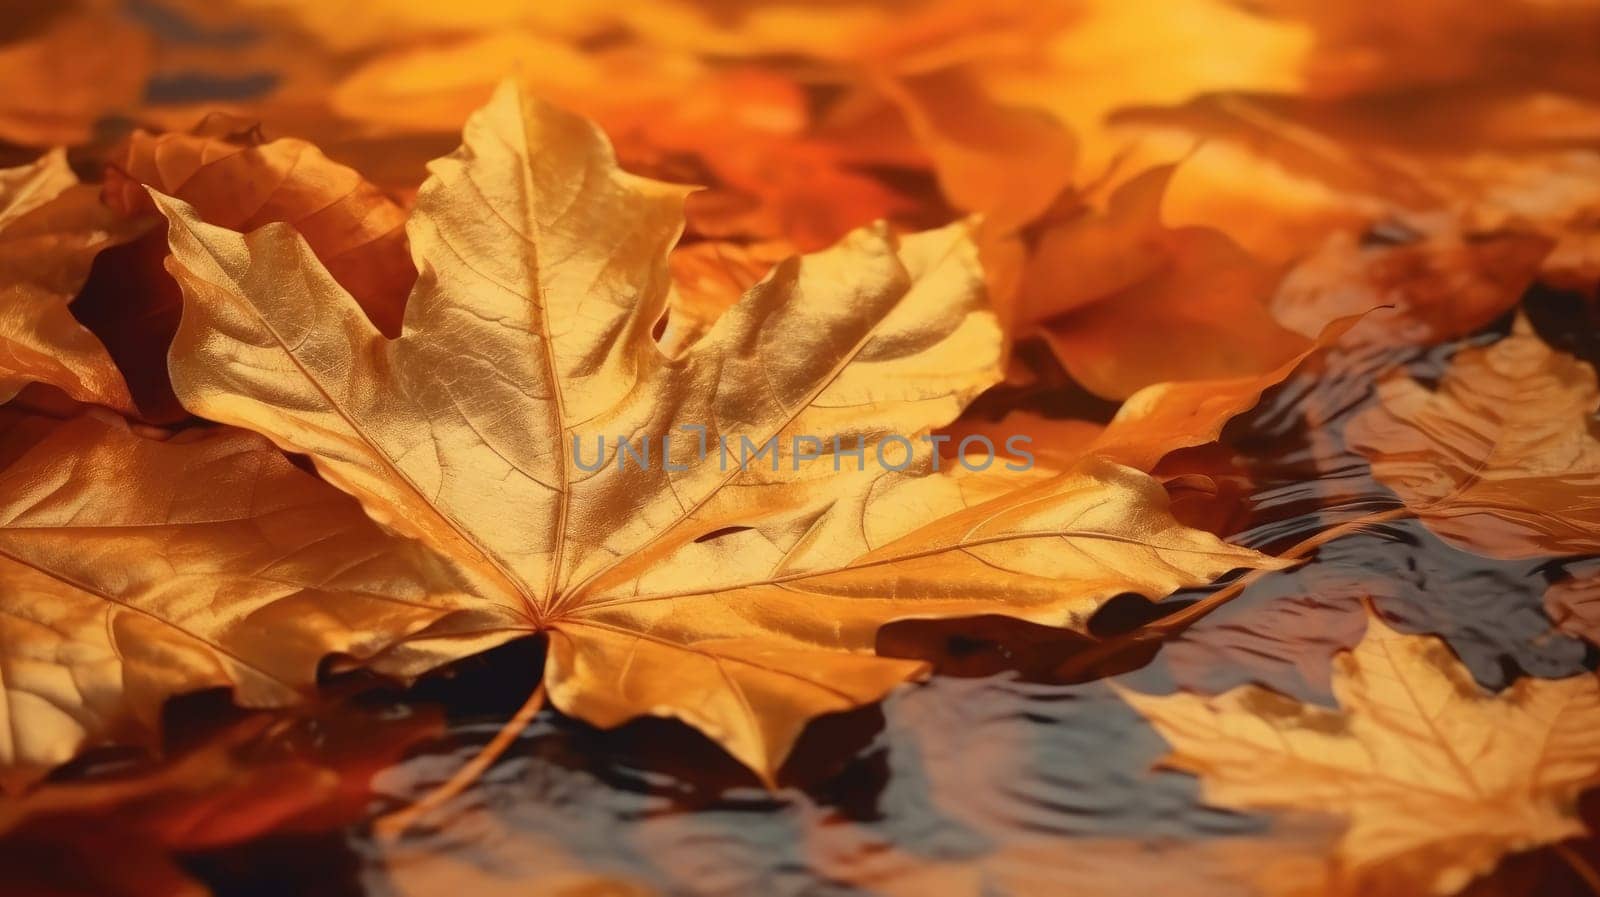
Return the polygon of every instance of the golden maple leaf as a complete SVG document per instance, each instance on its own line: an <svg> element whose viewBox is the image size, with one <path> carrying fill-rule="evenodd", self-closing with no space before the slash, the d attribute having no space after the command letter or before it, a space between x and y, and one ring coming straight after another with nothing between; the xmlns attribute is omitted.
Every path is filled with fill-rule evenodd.
<svg viewBox="0 0 1600 897"><path fill-rule="evenodd" d="M314 685L319 658L330 652L362 657L387 645L366 637L369 632L401 633L423 628L447 613L420 584L443 594L433 560L411 543L386 536L349 498L293 466L264 439L240 431L193 431L168 441L141 437L123 423L86 415L65 423L9 415L0 431L0 456L9 461L0 473L0 770L23 780L67 760L81 747L113 741L151 741L165 699L177 693L228 685L244 706L276 706L296 700Z"/></svg>
<svg viewBox="0 0 1600 897"><path fill-rule="evenodd" d="M8 401L30 383L42 383L58 388L78 401L102 404L131 415L134 411L133 402L122 376L103 346L69 311L68 306L89 275L91 265L98 251L136 236L143 225L121 221L99 202L97 189L79 183L62 151L53 151L27 166L0 170L0 303L6 310L0 317L0 401Z"/></svg>
<svg viewBox="0 0 1600 897"><path fill-rule="evenodd" d="M1332 686L1339 710L1304 705L1258 686L1241 687L1212 698L1186 694L1158 697L1123 691L1124 696L1175 748L1166 763L1199 774L1207 800L1230 807L1330 811L1350 820L1338 850L1342 882L1356 895L1452 893L1492 868L1502 854L1584 834L1576 804L1579 793L1600 779L1600 732L1593 724L1600 707L1600 686L1592 672L1560 680L1521 679L1500 695L1486 694L1440 639L1399 634L1374 616L1360 645L1336 658Z"/></svg>
<svg viewBox="0 0 1600 897"><path fill-rule="evenodd" d="M1399 494L1408 507L1434 532L1477 553L1507 558L1578 554L1600 551L1600 442L1592 432L1591 416L1600 404L1600 390L1593 367L1545 344L1524 317L1518 319L1510 335L1489 347L1462 349L1434 391L1401 374L1379 383L1378 404L1352 419L1345 435L1350 445L1369 459L1378 480Z"/></svg>
<svg viewBox="0 0 1600 897"><path fill-rule="evenodd" d="M504 87L467 125L463 149L433 165L407 229L419 273L399 339L383 339L290 228L273 224L246 236L202 223L184 203L160 196L187 308L170 359L175 390L192 413L262 431L286 450L307 454L327 480L355 496L378 522L435 550L471 585L463 612L421 633L367 632L401 642L373 664L405 676L525 633L549 633L545 686L558 709L604 727L646 714L678 717L701 729L770 782L807 719L873 701L921 669L921 663L873 655L875 630L892 619L1001 613L1079 629L1103 601L1123 591L1158 596L1238 567L1278 563L1175 522L1159 484L1134 470L1092 461L1058 476L936 471L930 451L901 471L843 459L840 447L904 458L896 438L914 440L945 423L998 376L1002 338L984 296L974 249L961 224L898 241L879 226L856 231L831 250L785 262L680 354L668 358L650 337L667 299L667 255L680 230L686 190L623 173L596 127ZM796 435L833 442L818 464L722 465L716 445L790 445ZM656 463L625 465L613 450L587 470L599 438L652 444Z"/></svg>

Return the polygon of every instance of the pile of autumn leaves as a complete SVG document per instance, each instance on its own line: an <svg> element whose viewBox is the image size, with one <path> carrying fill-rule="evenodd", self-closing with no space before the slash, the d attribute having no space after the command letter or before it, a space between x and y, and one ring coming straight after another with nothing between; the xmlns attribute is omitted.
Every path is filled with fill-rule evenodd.
<svg viewBox="0 0 1600 897"><path fill-rule="evenodd" d="M1194 28L1124 6L877 9L838 19L760 5L729 21L680 5L554 15L393 4L368 33L314 4L232 10L260 28L276 86L190 128L198 108L124 90L128 68L145 82L207 50L162 43L107 4L86 3L31 21L0 52L0 70L52 89L0 99L0 136L20 146L68 142L0 175L0 765L22 790L92 746L156 743L169 697L222 686L244 707L286 707L316 691L319 671L362 667L405 680L530 633L547 640L546 667L527 676L560 712L605 728L648 714L694 725L770 785L809 720L876 701L926 666L875 652L876 632L892 620L1000 615L1085 632L1098 607L1123 592L1155 599L1244 570L1254 577L1303 562L1234 546L1173 516L1162 458L1216 440L1225 424L1324 353L1426 345L1481 331L1535 284L1592 295L1600 275L1600 113L1581 54L1583 10L1551 5L1526 35L1483 17L1436 59L1409 47L1408 24L1321 13L1261 21L1223 4L1190 3L1241 60L1242 83L1213 83L1158 48ZM1374 617L1365 640L1335 666L1336 711L1305 707L1250 687L1214 697L1126 695L1225 807L1332 811L1347 823L1335 846L1289 875L1238 874L1263 893L1451 893L1506 854L1580 835L1576 796L1600 777L1600 689L1590 674L1483 694L1439 640L1396 634ZM1390 371L1344 436L1410 514L1455 545L1496 558L1600 554L1600 447L1590 429L1600 395L1592 367L1547 345L1522 319L1501 342L1461 351L1436 386ZM816 462L800 469L575 467L571 447L621 435L695 442L686 424L735 441L837 434L847 444L941 432L1032 435L1038 468L976 472L928 456L904 471ZM1113 414L962 413L992 387L1041 388L1009 348L1029 339ZM1568 582L1550 594L1553 619L1594 638L1593 583ZM1160 62L1143 82L1089 51L1126 42ZM95 137L108 113L171 129ZM120 68L93 65L89 33L128 51ZM312 134L363 174L300 139L263 139L263 128ZM461 147L421 170L413 163L458 128ZM1438 144L1419 108L1452 124L1452 145Z"/></svg>

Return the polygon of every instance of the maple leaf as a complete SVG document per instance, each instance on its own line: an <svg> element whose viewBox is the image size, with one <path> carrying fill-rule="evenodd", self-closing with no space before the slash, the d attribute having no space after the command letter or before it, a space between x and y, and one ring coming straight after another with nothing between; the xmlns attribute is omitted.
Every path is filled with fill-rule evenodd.
<svg viewBox="0 0 1600 897"><path fill-rule="evenodd" d="M470 578L480 615L413 635L375 661L379 669L408 675L523 633L549 633L545 686L558 709L604 727L644 714L679 717L707 733L769 782L809 718L874 701L922 665L873 655L875 630L892 619L1001 613L1079 629L1101 602L1122 591L1158 596L1241 566L1276 566L1276 561L1175 523L1158 483L1130 469L1093 462L1049 480L933 471L929 452L903 471L829 460L799 470L693 462L696 444L760 445L805 434L874 452L897 436L913 440L950 420L998 375L1002 337L983 301L982 276L963 225L895 241L880 226L853 233L832 250L784 262L681 354L668 359L649 336L667 299L667 255L681 228L685 190L623 173L595 126L521 95L508 83L467 125L463 149L435 163L407 227L419 273L400 339L383 339L289 228L274 224L244 236L202 223L183 202L156 196L170 223L171 269L185 290L186 312L170 358L174 387L189 410L260 431L288 450L308 455L326 479L357 497L377 521L436 550ZM654 464L619 464L615 444L597 471L577 467L599 438L668 440Z"/></svg>
<svg viewBox="0 0 1600 897"><path fill-rule="evenodd" d="M0 301L7 311L0 319L0 401L8 401L27 385L36 382L56 387L78 401L102 404L132 415L134 406L122 376L101 343L69 312L68 305L89 275L91 264L99 251L135 237L144 226L120 220L100 204L95 188L79 184L62 151L54 151L24 167L0 170Z"/></svg>
<svg viewBox="0 0 1600 897"><path fill-rule="evenodd" d="M364 657L388 645L378 634L419 630L449 613L448 602L427 600L451 594L434 562L412 544L387 537L344 495L293 466L264 439L237 431L193 431L167 441L141 437L120 422L87 415L58 425L29 418L12 419L0 438L0 457L12 459L0 473L0 765L14 778L29 778L69 759L82 746L118 741L151 741L164 700L175 694L224 685L246 706L278 706L298 700L314 686L318 663L330 652Z"/></svg>
<svg viewBox="0 0 1600 897"><path fill-rule="evenodd" d="M1409 508L1434 532L1473 551L1494 557L1517 558L1596 552L1600 520L1600 445L1589 423L1600 401L1595 372L1590 365L1547 346L1521 316L1510 335L1489 347L1462 349L1433 391L1400 373L1378 384L1378 403L1355 417L1347 427L1346 441L1371 462L1375 478L1399 494Z"/></svg>
<svg viewBox="0 0 1600 897"><path fill-rule="evenodd" d="M1591 672L1560 680L1521 679L1500 695L1485 694L1439 638L1399 634L1374 616L1360 645L1336 658L1332 686L1339 710L1304 705L1255 685L1210 698L1187 694L1158 697L1123 691L1124 696L1175 747L1166 764L1199 774L1207 800L1229 807L1329 811L1349 818L1339 847L1340 875L1352 894L1450 894L1491 869L1503 854L1584 834L1576 805L1578 794L1600 778L1600 737L1592 723L1600 707L1600 686Z"/></svg>

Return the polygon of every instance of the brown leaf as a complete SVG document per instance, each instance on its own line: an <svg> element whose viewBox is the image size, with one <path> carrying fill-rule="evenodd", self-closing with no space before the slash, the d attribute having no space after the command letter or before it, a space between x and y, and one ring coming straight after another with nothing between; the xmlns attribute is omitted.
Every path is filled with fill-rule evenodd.
<svg viewBox="0 0 1600 897"><path fill-rule="evenodd" d="M1124 184L1111 197L1103 214L1085 210L1059 223L1042 223L1030 258L1021 274L1016 313L1020 325L1036 325L1066 369L1089 390L1106 398L1122 399L1155 382L1255 377L1263 375L1307 350L1307 340L1275 323L1265 305L1282 272L1258 260L1218 230L1202 227L1169 228L1161 222L1161 200L1174 169L1169 166L1150 170Z"/></svg>
<svg viewBox="0 0 1600 897"><path fill-rule="evenodd" d="M1339 320L1325 327L1315 343L1276 368L1258 375L1226 379L1157 383L1140 389L1123 402L1109 423L1103 425L1083 420L1050 418L1022 409L991 423L961 421L949 429L955 444L970 436L984 435L999 444L1013 434L1024 434L1032 437L1034 454L1056 469L1064 469L1085 456L1095 456L1146 471L1153 471L1162 458L1177 450L1208 444L1218 439L1228 421L1254 407L1268 389L1284 381L1318 352L1334 344L1359 323L1360 315Z"/></svg>
<svg viewBox="0 0 1600 897"><path fill-rule="evenodd" d="M422 711L408 716L380 717L356 704L329 704L315 726L258 714L237 720L160 763L48 783L0 806L0 870L9 886L31 893L91 897L208 894L179 863L181 854L217 849L264 837L299 831L316 831L362 819L370 796L370 778L441 723L437 714ZM39 863L40 850L48 850L52 861Z"/></svg>
<svg viewBox="0 0 1600 897"><path fill-rule="evenodd" d="M1457 222L1429 223L1433 226L1419 232L1401 224L1395 227L1397 244L1364 245L1354 233L1334 234L1314 255L1293 267L1271 300L1275 318L1302 334L1314 334L1330 317L1365 312L1379 306L1392 306L1394 311L1381 314L1385 326L1365 328L1361 334L1367 342L1402 345L1425 345L1463 337L1484 327L1514 307L1534 281L1553 243L1539 234L1513 232L1466 234Z"/></svg>
<svg viewBox="0 0 1600 897"><path fill-rule="evenodd" d="M1592 643L1600 644L1600 573L1590 571L1555 583L1546 592L1544 603L1546 610L1560 631L1581 637Z"/></svg>
<svg viewBox="0 0 1600 897"><path fill-rule="evenodd" d="M155 212L144 187L184 200L208 223L245 233L272 222L286 222L301 234L326 270L361 306L373 323L387 335L397 335L405 298L417 276L405 242L405 212L352 169L331 161L310 143L290 138L258 143L247 134L231 137L206 135L204 122L196 134L135 132L107 168L106 204L128 217Z"/></svg>
<svg viewBox="0 0 1600 897"><path fill-rule="evenodd" d="M116 12L109 3L90 1L58 4L64 8L36 31L15 42L0 44L0 82L7 87L0 99L0 140L41 147L81 143L90 139L100 118L132 107L140 99L152 61L152 45L145 31ZM14 13L0 8L0 15L9 20Z"/></svg>

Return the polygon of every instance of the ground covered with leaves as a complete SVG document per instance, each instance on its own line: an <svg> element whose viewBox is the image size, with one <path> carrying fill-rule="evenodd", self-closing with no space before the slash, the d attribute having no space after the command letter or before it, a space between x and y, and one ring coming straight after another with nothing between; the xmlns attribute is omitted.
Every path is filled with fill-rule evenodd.
<svg viewBox="0 0 1600 897"><path fill-rule="evenodd" d="M24 895L1189 895L1600 895L1600 653L1600 312L1600 7L1588 0L1326 4L1278 0L515 3L390 0L0 0L0 878L0 893Z"/></svg>

